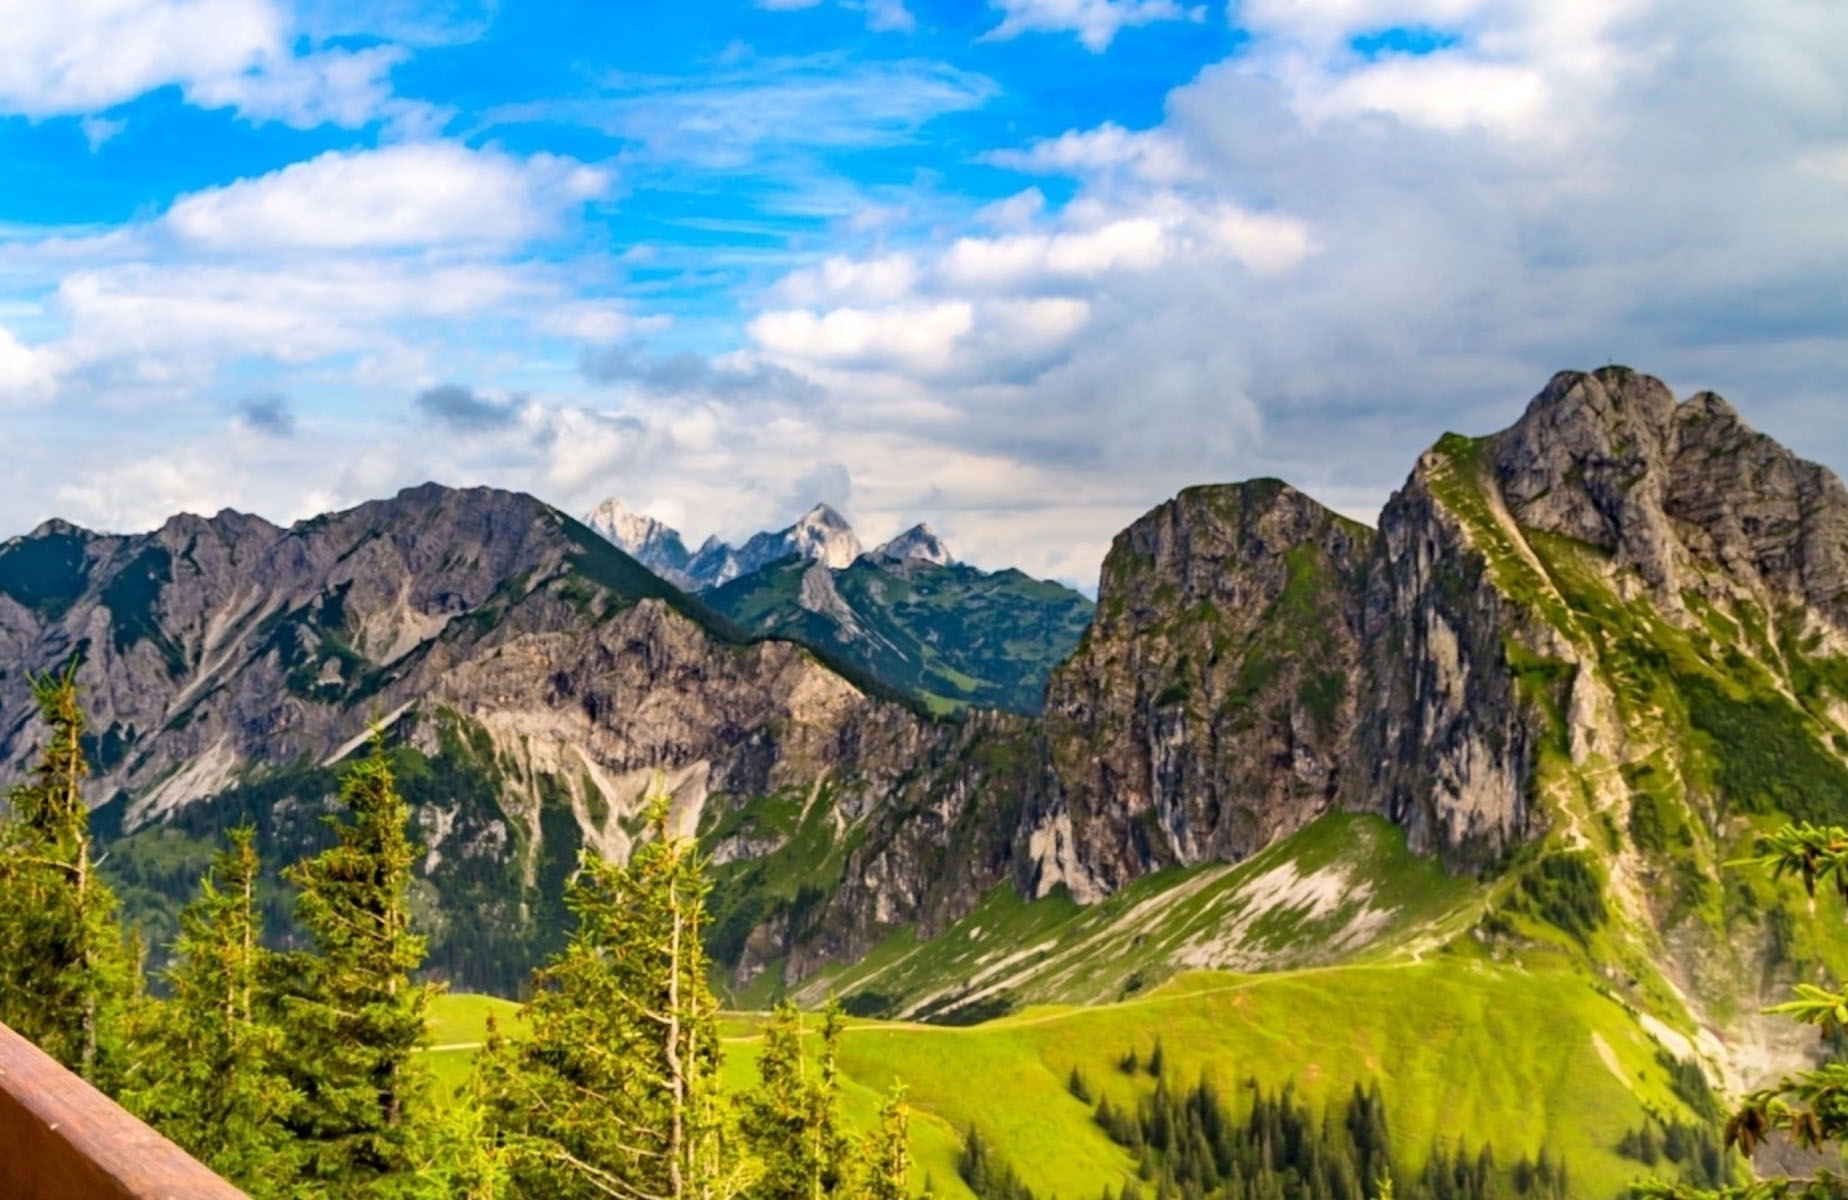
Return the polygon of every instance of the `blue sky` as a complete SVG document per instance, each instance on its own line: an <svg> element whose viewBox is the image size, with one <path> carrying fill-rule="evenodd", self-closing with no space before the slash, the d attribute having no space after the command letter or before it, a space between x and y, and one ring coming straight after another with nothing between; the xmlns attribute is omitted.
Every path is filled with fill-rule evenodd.
<svg viewBox="0 0 1848 1200"><path fill-rule="evenodd" d="M101 528L149 528L174 511L238 507L286 521L431 478L525 489L575 511L613 494L702 538L782 523L818 499L840 506L872 538L929 518L965 557L1089 583L1111 534L1145 508L1188 484L1278 473L1356 515L1369 516L1438 433L1504 425L1554 369L1624 360L1685 390L1712 386L1810 456L1848 465L1840 417L1848 365L1848 71L1848 6L1787 0L1746 7L1698 0L1039 0L448 4L257 0L0 1L0 421L20 465L0 501L0 537L57 515Z"/></svg>

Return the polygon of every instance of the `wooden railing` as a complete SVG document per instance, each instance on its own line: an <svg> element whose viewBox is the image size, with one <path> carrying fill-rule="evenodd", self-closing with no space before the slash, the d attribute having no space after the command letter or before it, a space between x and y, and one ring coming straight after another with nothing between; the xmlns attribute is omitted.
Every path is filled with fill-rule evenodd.
<svg viewBox="0 0 1848 1200"><path fill-rule="evenodd" d="M243 1194L6 1026L0 1024L0 1196L8 1200L242 1200Z"/></svg>

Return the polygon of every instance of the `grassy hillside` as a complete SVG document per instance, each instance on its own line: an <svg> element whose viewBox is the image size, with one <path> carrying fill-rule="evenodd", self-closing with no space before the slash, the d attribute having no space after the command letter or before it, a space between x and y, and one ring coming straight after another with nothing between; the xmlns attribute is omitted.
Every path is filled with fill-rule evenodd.
<svg viewBox="0 0 1848 1200"><path fill-rule="evenodd" d="M1247 971L1368 960L1438 944L1467 930L1480 911L1483 889L1470 880L1448 877L1434 861L1409 854L1402 830L1372 815L1332 813L1242 863L1162 871L1093 906L1080 907L1061 892L1029 903L1006 885L989 894L978 909L935 938L921 943L910 930L897 933L858 962L805 981L796 998L815 1005L833 991L861 1014L966 1023L1012 1010L1024 1003L1100 1003L1135 995L1186 969L1215 968ZM776 998L767 978L739 999L755 1006Z"/></svg>
<svg viewBox="0 0 1848 1200"><path fill-rule="evenodd" d="M1153 1089L1147 1071L1125 1074L1118 1061L1132 1047L1145 1059L1159 1036L1171 1080L1189 1084L1206 1071L1241 1108L1247 1079L1270 1089L1291 1082L1313 1110L1344 1101L1356 1083L1381 1081L1396 1153L1403 1166L1416 1170L1437 1141L1488 1141L1504 1166L1545 1146L1570 1165L1574 1196L1617 1197L1642 1168L1616 1154L1616 1142L1649 1111L1688 1118L1654 1042L1634 1015L1587 976L1569 969L1526 971L1460 955L1439 955L1427 961L1301 969L1254 976L1196 971L1121 1003L1086 1007L1037 1007L971 1028L854 1020L842 1041L847 1107L855 1121L870 1124L879 1094L895 1082L905 1083L913 1107L917 1186L928 1176L941 1196L965 1196L954 1171L962 1132L973 1125L989 1137L1039 1195L1086 1200L1131 1178L1132 1161L1093 1124L1090 1109L1066 1090L1074 1066L1117 1104ZM480 1028L487 1010L511 1011L504 1002L452 995L437 1004L439 1039ZM728 1080L739 1089L754 1079L754 1018L728 1019ZM466 1069L466 1051L435 1055L445 1078L459 1081Z"/></svg>

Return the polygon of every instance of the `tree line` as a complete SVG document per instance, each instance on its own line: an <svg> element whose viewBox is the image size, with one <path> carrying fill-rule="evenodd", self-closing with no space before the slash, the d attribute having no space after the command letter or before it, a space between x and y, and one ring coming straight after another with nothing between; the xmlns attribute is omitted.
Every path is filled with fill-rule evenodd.
<svg viewBox="0 0 1848 1200"><path fill-rule="evenodd" d="M1130 1107L1098 1095L1093 1113L1096 1124L1137 1159L1140 1182L1103 1194L1103 1200L1390 1200L1562 1200L1570 1194L1568 1167L1544 1147L1503 1166L1489 1145L1434 1144L1419 1173L1404 1172L1393 1164L1385 1104L1377 1080L1364 1090L1357 1082L1344 1107L1331 1102L1318 1120L1289 1084L1267 1093L1254 1080L1245 1085L1252 1097L1245 1117L1236 1117L1215 1082L1205 1073L1189 1088L1172 1082L1159 1039L1145 1062L1155 1087ZM1067 1085L1076 1097L1089 1102L1094 1089L1076 1069ZM1118 1064L1126 1074L1144 1068L1133 1049Z"/></svg>
<svg viewBox="0 0 1848 1200"><path fill-rule="evenodd" d="M32 680L48 738L30 778L10 791L0 827L0 1019L254 1197L691 1200L898 1200L909 1195L908 1109L899 1090L886 1097L876 1129L855 1134L842 1119L836 1059L844 1022L837 1006L823 1017L818 1064L809 1060L803 1014L786 1004L764 1026L757 1087L734 1099L722 1094L719 1022L702 941L707 887L697 849L669 831L665 797L649 801L653 834L624 865L586 854L564 897L576 925L566 945L533 976L528 1035L513 1041L491 1028L468 1085L445 1104L418 1055L428 1047L428 1008L438 988L417 978L427 947L414 929L409 887L416 850L382 739L342 777L329 847L286 868L304 949L266 947L257 885L262 869L251 828L233 829L181 916L160 998L143 986L144 946L122 927L117 900L99 874L82 794L84 722L73 667Z"/></svg>

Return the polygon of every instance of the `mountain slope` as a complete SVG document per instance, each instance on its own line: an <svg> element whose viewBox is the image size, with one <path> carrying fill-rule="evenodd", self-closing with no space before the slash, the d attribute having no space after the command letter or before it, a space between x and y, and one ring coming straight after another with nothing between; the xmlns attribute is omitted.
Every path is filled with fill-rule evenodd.
<svg viewBox="0 0 1848 1200"><path fill-rule="evenodd" d="M1483 439L1448 435L1424 456L1370 533L1273 482L1191 490L1137 523L1115 545L1100 584L1098 619L1078 652L1054 675L1045 724L1011 743L1022 798L1008 851L992 879L1039 901L990 900L955 915L982 928L981 966L959 953L956 921L906 935L898 924L865 923L838 949L873 966L837 977L850 994L898 1012L934 995L969 1008L1008 990L1030 999L1093 1000L1099 993L1018 965L1084 945L1132 962L1146 982L1189 965L1187 945L1150 936L1133 955L1083 932L1168 869L1296 850L1273 841L1331 809L1377 813L1403 828L1409 848L1485 885L1412 936L1358 944L1367 953L1418 955L1435 949L1582 973L1699 1050L1715 1080L1755 1082L1806 1052L1786 1023L1757 1015L1791 983L1848 970L1848 936L1793 889L1736 866L1758 833L1789 816L1848 820L1848 641L1842 620L1848 496L1834 476L1750 430L1717 396L1678 402L1653 378L1610 368L1555 377L1511 430ZM829 902L823 925L878 906L850 881ZM1201 883L1201 902L1238 921L1237 885ZM939 845L924 826L892 835L917 858ZM829 958L795 954L788 978L799 981ZM866 864L849 854L848 880Z"/></svg>
<svg viewBox="0 0 1848 1200"><path fill-rule="evenodd" d="M515 493L426 487L284 530L241 514L176 518L154 534L113 538L54 525L0 547L0 714L0 780L20 776L42 733L31 715L26 674L76 657L92 721L98 832L113 842L110 867L157 939L221 829L251 818L272 862L314 848L342 759L363 745L373 720L387 727L426 850L420 908L434 935L434 959L467 981L511 989L558 929L558 889L583 846L617 857L628 852L639 796L657 776L674 793L677 819L692 830L704 813L829 778L842 807L861 813L935 758L952 754L959 730L930 723L788 642L755 640L559 512Z"/></svg>
<svg viewBox="0 0 1848 1200"><path fill-rule="evenodd" d="M940 543L926 554L908 553L915 545L862 556L844 568L831 570L823 563L788 558L702 594L705 602L755 633L783 636L841 654L893 686L924 698L945 711L969 705L1028 713L1039 712L1047 674L1072 650L1090 620L1094 605L1074 590L1012 570L990 573L962 564L934 562Z"/></svg>
<svg viewBox="0 0 1848 1200"><path fill-rule="evenodd" d="M1093 605L1076 591L1011 570L989 573L955 562L946 545L928 525L919 524L866 553L844 517L819 504L786 530L756 534L738 549L713 539L689 556L677 532L652 519L635 515L612 498L590 513L585 522L664 579L701 594L704 601L755 634L786 637L856 665L873 677L946 713L970 706L1037 714L1050 669L1067 656L1090 619Z"/></svg>

